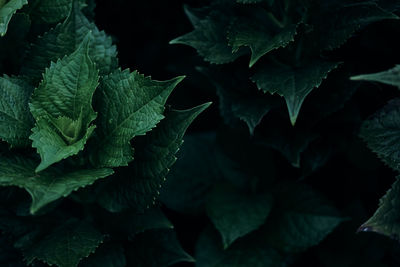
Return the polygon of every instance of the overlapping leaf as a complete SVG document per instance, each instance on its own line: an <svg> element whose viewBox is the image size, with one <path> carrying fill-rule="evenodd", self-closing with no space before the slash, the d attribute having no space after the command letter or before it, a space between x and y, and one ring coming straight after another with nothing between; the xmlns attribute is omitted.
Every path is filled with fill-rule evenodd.
<svg viewBox="0 0 400 267"><path fill-rule="evenodd" d="M0 37L4 36L6 34L8 27L8 25L13 15L20 9L29 2L26 0L11 0L9 1L0 1Z"/></svg>
<svg viewBox="0 0 400 267"><path fill-rule="evenodd" d="M95 90L98 84L98 71L95 65L88 55L90 38L90 33L78 49L72 54L52 64L46 71L43 77L43 80L33 93L30 108L32 114L36 121L36 123L33 133L30 137L33 141L32 146L38 150L42 160L36 171L40 171L57 162L76 154L83 149L86 142L96 126L90 124L97 116L92 107L92 98Z"/></svg>

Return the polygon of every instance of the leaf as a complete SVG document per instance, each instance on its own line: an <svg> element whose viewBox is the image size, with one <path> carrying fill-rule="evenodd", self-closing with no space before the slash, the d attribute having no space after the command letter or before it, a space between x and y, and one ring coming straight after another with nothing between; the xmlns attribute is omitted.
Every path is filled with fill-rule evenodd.
<svg viewBox="0 0 400 267"><path fill-rule="evenodd" d="M285 98L289 113L291 124L295 124L301 107L306 97L314 88L318 88L322 82L327 76L330 71L337 67L340 63L332 62L327 62L320 59L314 59L300 66L295 66L273 63L265 65L256 72L252 79L257 85L257 87L265 93L268 92L272 94L276 93Z"/></svg>
<svg viewBox="0 0 400 267"><path fill-rule="evenodd" d="M177 155L177 160L167 177L167 179L161 189L160 201L170 209L183 213L198 214L204 211L205 196L212 184L220 178L216 162L215 155L216 137L214 133L206 133L189 134L185 136L183 144Z"/></svg>
<svg viewBox="0 0 400 267"><path fill-rule="evenodd" d="M33 18L33 20L38 21L42 21L46 23L52 24L57 23L63 20L67 17L71 10L74 1L77 2L81 2L80 5L81 7L87 0L31 0L29 13Z"/></svg>
<svg viewBox="0 0 400 267"><path fill-rule="evenodd" d="M20 9L29 2L26 0L10 0L0 5L0 37L4 36L6 34L8 27L8 25L13 15Z"/></svg>
<svg viewBox="0 0 400 267"><path fill-rule="evenodd" d="M320 195L309 187L303 184L295 183L284 183L279 185L275 190L275 194L277 206L276 208L278 212L270 216L265 226L263 226L262 234L270 245L285 252L294 253L300 252L312 246L316 245L321 241L339 225L345 219L339 215L337 210L325 199Z"/></svg>
<svg viewBox="0 0 400 267"><path fill-rule="evenodd" d="M60 267L76 267L81 260L93 253L96 249L103 241L104 236L91 225L86 222L81 222L71 219L61 225L52 231L42 239L37 242L24 253L25 258L28 264L32 264L34 260L38 259L39 260L50 265L54 264Z"/></svg>
<svg viewBox="0 0 400 267"><path fill-rule="evenodd" d="M217 232L209 226L203 233L202 232L196 245L196 267L245 267L249 266L260 267L268 266L269 267L282 267L286 266L280 254L271 247L265 246L265 242L258 240L253 236L244 238L239 240L226 250L223 250L222 244Z"/></svg>
<svg viewBox="0 0 400 267"><path fill-rule="evenodd" d="M131 166L127 167L108 184L104 186L105 190L100 193L99 202L103 207L112 212L117 212L129 208L141 210L146 209L153 203L159 194L160 188L166 179L166 176L176 160L175 155L182 144L182 139L185 132L188 127L196 117L211 104L207 103L188 110L171 110L166 114L166 118L153 130L147 135L137 142L135 147L137 155Z"/></svg>
<svg viewBox="0 0 400 267"><path fill-rule="evenodd" d="M269 195L259 194L247 194L239 192L231 186L225 184L217 187L209 194L206 207L208 216L222 235L223 245L225 249L231 245L235 240L255 230L263 224L271 211L273 198Z"/></svg>
<svg viewBox="0 0 400 267"><path fill-rule="evenodd" d="M399 88L400 90L400 65L397 65L391 69L384 71L376 73L360 75L355 76L351 77L351 80L357 81L361 80L368 81L373 81L382 83L394 86Z"/></svg>
<svg viewBox="0 0 400 267"><path fill-rule="evenodd" d="M375 153L390 167L396 170L400 170L400 156L399 152L400 146L400 99L394 99L388 103L385 107L377 112L371 117L365 121L364 121L360 130L360 137L366 142L368 147Z"/></svg>
<svg viewBox="0 0 400 267"><path fill-rule="evenodd" d="M45 169L49 166L66 158L76 154L83 149L86 142L95 128L95 125L89 126L96 116L91 104L93 95L98 83L98 71L88 54L90 33L78 49L72 54L54 63L47 69L39 86L35 89L31 99L30 108L32 114L36 121L35 127L30 138L33 141L32 146L36 148L41 157L41 162L35 171L39 172Z"/></svg>
<svg viewBox="0 0 400 267"><path fill-rule="evenodd" d="M286 25L282 28L275 26L272 20L271 14L264 9L254 8L245 16L236 18L230 26L228 32L228 42L232 49L233 53L237 52L240 47L247 46L251 49L252 54L250 60L249 67L252 67L261 57L270 52L281 47L285 47L289 43L294 41L294 36L298 33L296 32L297 24L290 24Z"/></svg>
<svg viewBox="0 0 400 267"><path fill-rule="evenodd" d="M399 197L400 191L400 186L399 177L397 177L392 187L381 199L379 203L379 207L373 216L366 222L360 227L358 231L369 232L376 232L398 240L399 240L400 236L400 212L399 214L400 201Z"/></svg>
<svg viewBox="0 0 400 267"><path fill-rule="evenodd" d="M203 57L205 61L216 64L222 64L231 62L243 54L240 50L240 52L232 53L232 49L228 45L226 37L226 34L230 19L227 15L220 13L204 18L199 18L192 12L188 9L184 10L191 21L194 27L193 31L189 33L170 41L170 44L182 44L190 46L196 49L199 55Z"/></svg>
<svg viewBox="0 0 400 267"><path fill-rule="evenodd" d="M24 157L17 156L9 157L1 156L0 169L0 186L16 186L24 189L32 196L32 203L29 211L33 214L46 205L54 201L63 197L67 197L69 194L78 189L92 184L98 179L108 177L114 172L110 169L98 169L76 170L65 170L57 168L49 168L39 174L35 173L35 161Z"/></svg>
<svg viewBox="0 0 400 267"><path fill-rule="evenodd" d="M89 55L96 65L99 70L100 75L105 75L116 69L118 64L116 48L112 43L111 38L106 35L103 31L99 31L95 24L90 22L83 14L80 9L79 3L75 1L71 12L67 18L62 24L58 24L55 28L47 32L41 37L37 38L35 42L30 48L28 52L21 71L21 73L28 76L35 82L39 81L45 68L49 67L51 62L70 54L78 48L88 33L91 32L92 38L90 44Z"/></svg>
<svg viewBox="0 0 400 267"><path fill-rule="evenodd" d="M91 160L97 166L106 166L110 167L127 166L129 162L133 160L133 150L131 147L130 142L135 136L144 135L153 128L164 118L163 113L165 104L173 89L182 81L184 77L180 77L167 81L154 81L149 77L145 77L137 72L130 73L128 69L123 71L119 69L104 78L101 85L96 95L96 109L99 113L97 135L92 147L93 151Z"/></svg>
<svg viewBox="0 0 400 267"><path fill-rule="evenodd" d="M256 3L260 3L264 1L265 0L236 0L237 3L248 4ZM268 0L268 2L271 2L271 0Z"/></svg>
<svg viewBox="0 0 400 267"><path fill-rule="evenodd" d="M113 244L107 243L102 245L97 249L95 253L91 255L86 259L82 260L79 265L81 267L126 267L126 259L124 249L120 244Z"/></svg>
<svg viewBox="0 0 400 267"><path fill-rule="evenodd" d="M357 31L366 26L372 23L387 19L399 19L398 16L381 8L373 1L360 1L357 3L353 3L331 6L329 1L327 4L326 10L318 12L317 19L312 23L319 25L317 31L320 37L321 45L322 49L332 50L341 46Z"/></svg>
<svg viewBox="0 0 400 267"><path fill-rule="evenodd" d="M29 98L33 90L31 86L20 78L13 78L5 75L0 78L0 139L1 139L7 142L13 147L21 147L29 145L29 136L31 133L31 129L33 126L33 119L30 113L28 105Z"/></svg>
<svg viewBox="0 0 400 267"><path fill-rule="evenodd" d="M170 230L156 230L152 231L149 231L139 235L133 240L127 252L128 262L128 266L143 267L166 267L181 262L194 262L193 258L183 250L177 239L174 231Z"/></svg>

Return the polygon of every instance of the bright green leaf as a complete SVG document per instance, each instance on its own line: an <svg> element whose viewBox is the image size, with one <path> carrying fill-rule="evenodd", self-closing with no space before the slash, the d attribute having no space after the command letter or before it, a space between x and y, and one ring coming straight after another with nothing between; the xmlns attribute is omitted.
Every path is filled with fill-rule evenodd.
<svg viewBox="0 0 400 267"><path fill-rule="evenodd" d="M360 80L369 81L373 81L382 83L387 84L398 87L400 90L400 65L396 65L394 68L384 71L376 73L370 74L359 75L351 77L351 80L355 80L356 81Z"/></svg>
<svg viewBox="0 0 400 267"><path fill-rule="evenodd" d="M64 170L60 168L49 168L46 170L39 173L35 173L35 169L36 161L23 157L17 156L11 157L1 156L0 165L0 186L16 186L24 189L32 196L32 203L30 209L31 213L33 214L46 205L56 200L67 196L74 191L86 186L93 184L97 179L107 177L114 172L110 169L67 170Z"/></svg>
<svg viewBox="0 0 400 267"><path fill-rule="evenodd" d="M273 201L271 195L261 194L247 194L239 192L234 188L226 184L222 184L211 191L208 197L206 208L209 217L221 234L224 248L226 248L232 244L235 240L259 228L265 221L271 210Z"/></svg>
<svg viewBox="0 0 400 267"><path fill-rule="evenodd" d="M86 142L96 126L89 126L96 116L91 104L93 95L98 83L99 76L95 65L89 57L88 53L89 47L90 35L88 35L79 48L72 54L54 63L47 69L39 86L34 91L31 101L30 108L36 123L33 133L30 137L33 141L32 147L37 148L42 160L37 169L38 172L43 170L49 166L66 158L76 154L83 149Z"/></svg>
<svg viewBox="0 0 400 267"><path fill-rule="evenodd" d="M182 81L184 77L180 77L167 81L154 81L149 77L145 77L137 72L130 73L129 69L122 71L119 69L108 76L104 77L96 95L96 110L99 112L97 136L93 144L92 162L97 166L106 166L110 167L127 166L129 162L133 160L133 150L131 147L130 142L135 136L144 135L158 124L164 117L164 106L169 96L178 83Z"/></svg>
<svg viewBox="0 0 400 267"><path fill-rule="evenodd" d="M319 87L323 80L327 77L328 73L338 66L340 63L332 62L327 62L320 59L315 59L310 61L306 64L301 66L293 66L282 64L272 63L265 65L259 70L255 74L252 79L257 85L260 90L274 94L276 93L285 98L289 113L290 120L293 126L295 124L301 107L305 99L313 89Z"/></svg>
<svg viewBox="0 0 400 267"><path fill-rule="evenodd" d="M176 110L171 110L166 114L166 118L153 130L135 143L136 158L130 166L125 168L110 181L110 183L104 186L105 191L101 192L99 200L101 205L109 211L115 212L130 208L142 210L147 208L152 205L160 193L160 188L164 182L171 167L176 160L175 155L182 144L182 139L185 132L188 127L196 117L211 104L207 103L192 109L180 111Z"/></svg>
<svg viewBox="0 0 400 267"><path fill-rule="evenodd" d="M14 147L25 146L29 144L29 136L31 133L31 129L33 126L33 119L30 113L28 104L29 98L33 90L33 88L27 83L21 79L17 78L12 78L5 75L4 77L0 77L0 139L4 140Z"/></svg>
<svg viewBox="0 0 400 267"><path fill-rule="evenodd" d="M13 15L20 9L29 2L26 0L10 0L5 2L3 1L0 6L0 37L4 36L6 34L8 27L8 25Z"/></svg>
<svg viewBox="0 0 400 267"><path fill-rule="evenodd" d="M76 267L82 259L88 256L95 251L98 246L103 242L103 235L99 232L91 225L86 222L81 222L71 219L53 230L42 239L35 243L36 244L24 252L25 259L30 265L33 261L38 260L42 261L50 265L56 265L60 267Z"/></svg>

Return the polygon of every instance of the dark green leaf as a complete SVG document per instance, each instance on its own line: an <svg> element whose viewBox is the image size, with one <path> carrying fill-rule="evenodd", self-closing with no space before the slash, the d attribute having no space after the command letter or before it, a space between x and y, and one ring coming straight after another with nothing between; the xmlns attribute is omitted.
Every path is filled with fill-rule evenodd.
<svg viewBox="0 0 400 267"><path fill-rule="evenodd" d="M8 25L13 15L20 9L29 2L26 0L10 0L8 1L2 1L0 7L0 37L4 36L6 34L8 27Z"/></svg>
<svg viewBox="0 0 400 267"><path fill-rule="evenodd" d="M370 74L359 75L351 77L351 80L360 80L371 81L380 82L386 84L387 84L398 87L400 90L400 65L396 65L395 67L386 71Z"/></svg>
<svg viewBox="0 0 400 267"><path fill-rule="evenodd" d="M80 262L79 267L126 267L126 261L124 249L121 245L117 244L104 244L99 247L94 254L90 255L87 259L84 259Z"/></svg>

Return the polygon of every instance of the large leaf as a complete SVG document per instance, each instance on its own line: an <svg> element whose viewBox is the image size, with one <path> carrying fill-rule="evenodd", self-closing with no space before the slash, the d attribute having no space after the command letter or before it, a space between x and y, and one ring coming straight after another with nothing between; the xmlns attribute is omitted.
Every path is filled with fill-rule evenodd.
<svg viewBox="0 0 400 267"><path fill-rule="evenodd" d="M68 15L70 13L73 1L78 2L84 2L87 0L30 0L29 11L30 15L32 16L35 21L41 21L52 24L57 23L65 19Z"/></svg>
<svg viewBox="0 0 400 267"><path fill-rule="evenodd" d="M29 2L26 0L10 0L10 1L3 2L5 1L0 2L0 37L4 36L6 34L8 27L8 25L13 15L20 9Z"/></svg>
<svg viewBox="0 0 400 267"><path fill-rule="evenodd" d="M320 59L314 59L304 63L300 66L294 66L283 64L272 63L264 65L261 69L256 72L252 79L257 85L260 90L274 94L276 93L285 98L289 113L290 120L293 126L295 124L301 107L308 94L315 88L319 87L322 82L327 76L329 72L338 66L338 63L324 61Z"/></svg>
<svg viewBox="0 0 400 267"><path fill-rule="evenodd" d="M182 81L184 77L180 77L167 81L154 81L149 77L145 77L137 72L130 73L129 69L122 71L119 69L104 78L101 85L96 95L96 109L99 113L97 135L92 147L94 151L92 154L92 162L97 166L107 166L112 167L127 166L129 162L133 160L133 150L129 142L136 136L145 134L156 126L164 117L164 106L170 94L177 84Z"/></svg>
<svg viewBox="0 0 400 267"><path fill-rule="evenodd" d="M17 78L12 78L5 76L0 78L0 139L4 140L14 147L25 146L29 144L29 136L31 133L31 129L33 126L33 119L30 113L28 104L29 98L33 90L33 88L27 83L21 79Z"/></svg>
<svg viewBox="0 0 400 267"><path fill-rule="evenodd" d="M52 231L43 238L37 241L34 246L32 246L23 253L28 264L32 263L36 260L42 261L50 265L56 265L60 267L76 267L81 260L93 253L96 249L103 241L104 236L91 225L86 222L81 222L71 219L61 225Z"/></svg>
<svg viewBox="0 0 400 267"><path fill-rule="evenodd" d="M391 189L386 193L384 197L380 200L379 207L373 216L366 222L360 227L359 231L371 232L370 231L379 233L388 236L397 240L400 238L400 213L399 209L400 205L400 186L399 177L397 177Z"/></svg>
<svg viewBox="0 0 400 267"><path fill-rule="evenodd" d="M110 169L98 169L76 170L70 170L52 167L39 173L35 173L35 169L36 161L26 158L27 157L15 156L12 157L0 156L0 186L16 186L24 189L32 196L32 203L29 211L33 214L46 205L54 201L67 196L74 191L78 189L92 184L98 179L106 177L114 172Z"/></svg>
<svg viewBox="0 0 400 267"><path fill-rule="evenodd" d="M360 80L371 81L380 82L386 84L387 84L398 87L400 90L400 65L397 65L391 69L384 71L376 73L360 75L355 76L351 77L351 80Z"/></svg>
<svg viewBox="0 0 400 267"><path fill-rule="evenodd" d="M91 255L86 259L82 260L79 265L81 267L126 267L126 261L124 248L119 244L109 244L105 243L107 244L102 245L97 249L95 253Z"/></svg>
<svg viewBox="0 0 400 267"><path fill-rule="evenodd" d="M255 230L264 223L271 210L273 201L271 195L261 194L249 194L239 192L234 187L224 184L216 187L210 194L207 201L207 213L209 217L221 234L224 248L226 248L232 244L235 240Z"/></svg>
<svg viewBox="0 0 400 267"><path fill-rule="evenodd" d="M96 113L92 107L92 97L97 86L99 78L95 63L88 56L90 35L88 35L79 48L72 54L52 64L50 68L46 70L43 80L33 93L30 106L31 111L36 123L33 133L30 137L33 141L32 147L37 148L42 160L36 171L41 171L53 164L66 158L76 154L83 149L86 142L95 128L95 125L89 126L96 117Z"/></svg>
<svg viewBox="0 0 400 267"><path fill-rule="evenodd" d="M139 235L132 241L127 252L128 266L143 267L166 267L181 262L194 262L193 258L183 250L177 239L174 231L170 230L155 230L153 231L149 231Z"/></svg>
<svg viewBox="0 0 400 267"><path fill-rule="evenodd" d="M200 56L210 63L221 64L232 62L242 54L241 52L237 52L233 53L231 47L229 47L226 37L227 31L229 24L229 18L226 14L220 13L204 18L199 18L192 12L188 9L185 9L186 13L194 26L194 30L190 33L186 34L171 41L170 44L182 44L190 46L196 49Z"/></svg>
<svg viewBox="0 0 400 267"><path fill-rule="evenodd" d="M321 241L339 225L345 219L339 215L337 210L325 199L319 194L307 186L296 183L284 183L279 185L275 190L276 204L276 212L269 217L267 224L263 226L262 232L267 241L271 246L286 252L300 252L312 246L316 245Z"/></svg>
<svg viewBox="0 0 400 267"><path fill-rule="evenodd" d="M22 68L22 73L32 78L35 82L39 80L46 67L49 67L51 62L70 54L77 49L88 33L91 32L93 37L90 43L89 56L95 62L101 76L109 73L116 68L118 63L117 58L116 46L112 45L112 40L103 31L99 31L95 24L91 22L85 17L80 9L79 3L75 1L71 12L65 21L43 35L36 40L29 50Z"/></svg>
<svg viewBox="0 0 400 267"><path fill-rule="evenodd" d="M360 131L360 135L367 144L370 149L378 155L387 165L396 170L400 170L400 153L399 155L400 147L400 99L396 99L389 102L384 108L377 112L370 118L364 121Z"/></svg>
<svg viewBox="0 0 400 267"><path fill-rule="evenodd" d="M132 164L119 174L108 184L104 185L104 191L100 193L99 203L108 210L114 212L130 208L135 209L145 209L152 205L158 196L162 185L166 179L166 176L176 159L175 155L181 146L183 136L187 128L198 115L210 105L209 103L187 110L181 111L171 110L166 114L166 118L153 130L147 135L143 137L135 143L136 157Z"/></svg>
<svg viewBox="0 0 400 267"><path fill-rule="evenodd" d="M235 20L229 27L228 36L229 45L232 46L233 52L234 53L238 51L240 47L247 46L250 48L252 53L249 65L251 67L263 56L271 51L285 46L290 42L294 41L294 37L296 33L297 24L289 24L282 27L282 28L275 25L272 20L271 15L272 14L261 8L255 8L250 10L248 16L240 17Z"/></svg>

